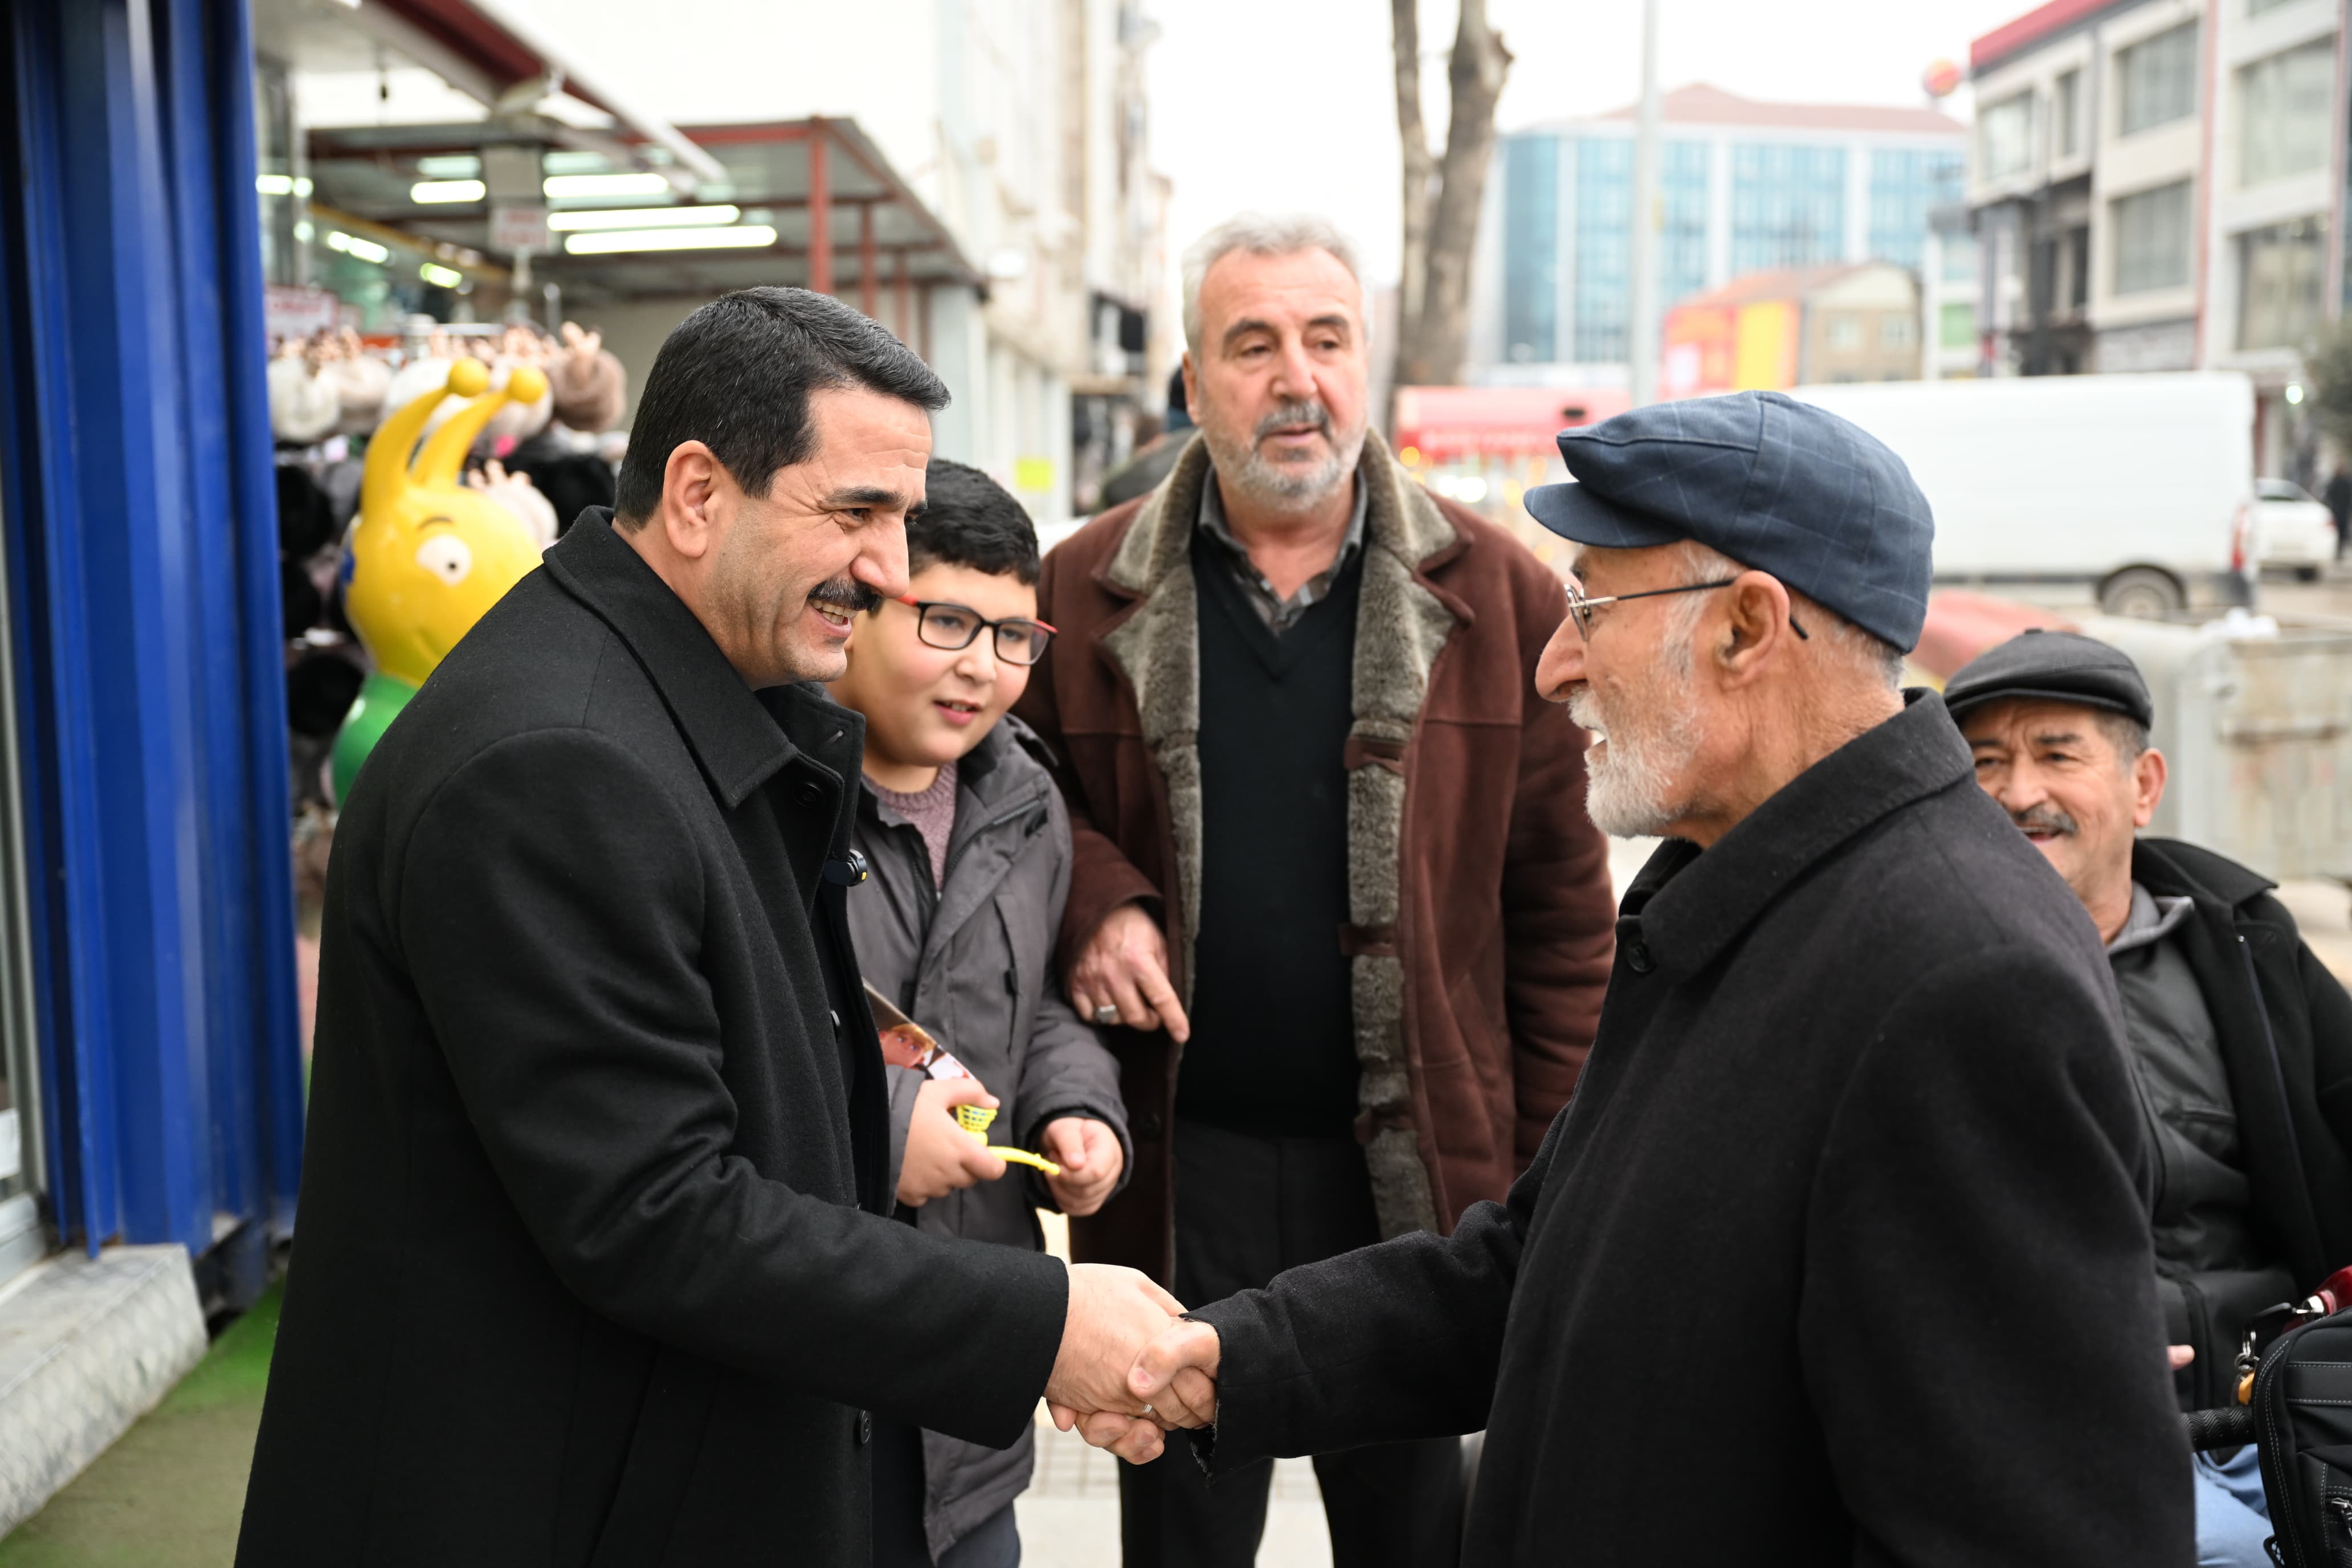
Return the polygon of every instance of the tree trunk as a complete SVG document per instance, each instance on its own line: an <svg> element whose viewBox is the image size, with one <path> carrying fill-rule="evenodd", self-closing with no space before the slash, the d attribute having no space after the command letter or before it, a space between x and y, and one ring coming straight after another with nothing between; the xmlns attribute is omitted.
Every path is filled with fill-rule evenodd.
<svg viewBox="0 0 2352 1568"><path fill-rule="evenodd" d="M1418 321L1423 302L1427 234L1434 200L1434 163L1428 146L1421 99L1417 0L1391 0L1394 75L1402 166L1402 256L1399 299L1400 356L1411 324Z"/></svg>
<svg viewBox="0 0 2352 1568"><path fill-rule="evenodd" d="M1406 184L1403 277L1409 281L1402 301L1395 385L1458 384L1466 356L1470 275L1483 192L1495 142L1495 112L1512 58L1497 32L1487 25L1486 0L1461 0L1459 25L1449 67L1451 110L1446 149L1435 174L1433 197L1417 216L1412 200L1419 150L1420 191L1432 193L1425 139L1421 131L1417 83L1417 31L1412 0L1391 0L1396 23L1400 128L1404 134ZM1416 46L1408 124L1406 43L1409 26Z"/></svg>

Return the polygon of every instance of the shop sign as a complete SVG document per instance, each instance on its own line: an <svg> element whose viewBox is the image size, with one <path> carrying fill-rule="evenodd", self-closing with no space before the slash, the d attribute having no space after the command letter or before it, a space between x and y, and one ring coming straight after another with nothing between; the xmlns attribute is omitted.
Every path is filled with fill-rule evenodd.
<svg viewBox="0 0 2352 1568"><path fill-rule="evenodd" d="M334 330L339 324L340 300L326 289L313 286L268 285L265 287L265 331L273 338L287 339L305 338Z"/></svg>
<svg viewBox="0 0 2352 1568"><path fill-rule="evenodd" d="M509 254L523 252L546 253L552 248L546 207L541 205L497 204L490 208L488 244L490 250Z"/></svg>

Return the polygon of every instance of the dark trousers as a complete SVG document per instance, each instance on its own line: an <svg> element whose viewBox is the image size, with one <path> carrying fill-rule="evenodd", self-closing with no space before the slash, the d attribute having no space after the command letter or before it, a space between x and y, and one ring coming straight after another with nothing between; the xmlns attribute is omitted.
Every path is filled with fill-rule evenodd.
<svg viewBox="0 0 2352 1568"><path fill-rule="evenodd" d="M1175 1131L1177 1297L1192 1306L1264 1285L1285 1268L1333 1257L1379 1239L1362 1149L1352 1138L1263 1138L1179 1121ZM1458 1561L1464 1488L1460 1443L1450 1438L1359 1447L1314 1458L1338 1568L1449 1568ZM1253 1568L1264 1530L1274 1465L1265 1461L1205 1482L1186 1443L1179 1438L1160 1460L1119 1469L1125 1568Z"/></svg>
<svg viewBox="0 0 2352 1568"><path fill-rule="evenodd" d="M924 1522L925 1473L920 1428L877 1417L873 1424L873 1568L1019 1568L1021 1547L1013 1507L1010 1503L959 1538L942 1557L934 1560L929 1550Z"/></svg>

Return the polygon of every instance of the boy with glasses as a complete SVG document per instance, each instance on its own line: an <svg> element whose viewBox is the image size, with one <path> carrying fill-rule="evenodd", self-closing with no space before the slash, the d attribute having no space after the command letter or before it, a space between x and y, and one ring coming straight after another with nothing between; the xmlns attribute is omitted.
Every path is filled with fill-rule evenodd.
<svg viewBox="0 0 2352 1568"><path fill-rule="evenodd" d="M871 884L848 902L853 935L866 982L933 1036L972 1077L943 1079L909 1068L889 1067L894 1178L901 1219L932 1233L1041 1249L1035 1205L1090 1215L1116 1190L1128 1163L1125 1116L1114 1059L1063 998L1050 968L1071 874L1067 812L1045 769L1024 748L1030 731L1006 716L1054 634L1035 615L1040 559L1033 524L1014 499L977 470L936 458L927 468L925 508L907 525L911 592L858 615L835 699L866 716L862 784L854 842L871 868ZM1010 1568L1020 1553L1011 1502L1028 1484L1033 1457L1029 1435L1004 1451L877 1420L875 1434L875 1561L878 1567ZM957 1125L954 1108L971 1103L995 1110L991 1141L1031 1149L1059 1167L1058 1175L1014 1170Z"/></svg>

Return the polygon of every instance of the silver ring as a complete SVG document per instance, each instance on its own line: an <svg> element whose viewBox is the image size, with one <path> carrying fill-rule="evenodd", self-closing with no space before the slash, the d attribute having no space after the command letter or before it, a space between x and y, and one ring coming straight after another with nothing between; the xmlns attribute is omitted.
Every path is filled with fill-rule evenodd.
<svg viewBox="0 0 2352 1568"><path fill-rule="evenodd" d="M1142 1407L1142 1414L1146 1415L1150 1415L1154 1414L1154 1409L1152 1404L1147 1403Z"/></svg>
<svg viewBox="0 0 2352 1568"><path fill-rule="evenodd" d="M1121 1016L1119 1008L1115 1005L1103 1005L1097 1006L1093 1012L1093 1021L1099 1026L1114 1026L1119 1023Z"/></svg>

